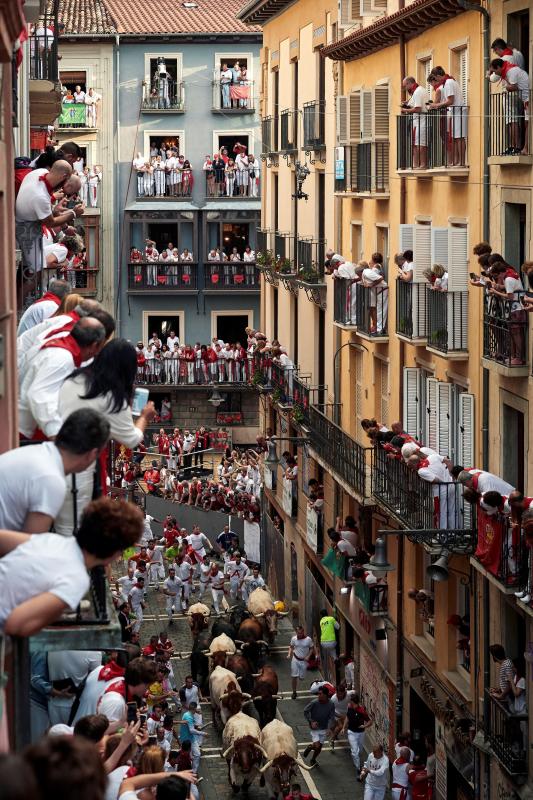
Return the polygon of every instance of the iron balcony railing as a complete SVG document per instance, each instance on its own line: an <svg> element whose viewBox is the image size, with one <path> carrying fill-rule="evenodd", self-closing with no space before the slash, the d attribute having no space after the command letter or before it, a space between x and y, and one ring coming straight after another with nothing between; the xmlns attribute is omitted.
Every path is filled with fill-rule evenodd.
<svg viewBox="0 0 533 800"><path fill-rule="evenodd" d="M213 361L194 355L165 357L159 353L157 357L147 358L144 364L138 366L137 370L136 383L140 385L207 385L215 383L234 384L248 384L252 375L253 359L248 356L242 359L227 358L219 356Z"/></svg>
<svg viewBox="0 0 533 800"><path fill-rule="evenodd" d="M409 169L464 168L468 165L467 151L468 135L468 106L450 106L449 107L430 110L426 113L406 114L397 117L397 170Z"/></svg>
<svg viewBox="0 0 533 800"><path fill-rule="evenodd" d="M379 616L386 615L388 611L388 584L377 584L369 585L358 579L355 584L355 592L356 596L368 614L375 616Z"/></svg>
<svg viewBox="0 0 533 800"><path fill-rule="evenodd" d="M185 86L183 82L174 80L170 76L165 83L160 83L155 79L150 83L143 83L143 97L141 107L142 112L157 112L166 111L176 113L185 111Z"/></svg>
<svg viewBox="0 0 533 800"><path fill-rule="evenodd" d="M307 150L319 150L325 148L325 127L326 101L312 101L303 104L303 148Z"/></svg>
<svg viewBox="0 0 533 800"><path fill-rule="evenodd" d="M342 325L351 326L356 326L357 322L357 311L356 307L357 301L357 288L358 284L348 279L340 278L334 278L334 322Z"/></svg>
<svg viewBox="0 0 533 800"><path fill-rule="evenodd" d="M88 296L94 295L97 290L97 277L99 273L99 268L89 268L82 265L75 268L58 269L46 271L48 281L52 276L67 281L75 292L81 295Z"/></svg>
<svg viewBox="0 0 533 800"><path fill-rule="evenodd" d="M260 289L260 274L254 262L240 262L233 261L229 262L209 262L204 264L205 288L211 290L245 290Z"/></svg>
<svg viewBox="0 0 533 800"><path fill-rule="evenodd" d="M254 87L254 82L246 79L238 81L237 83L222 83L219 78L212 82L212 111L232 114L253 113L255 108Z"/></svg>
<svg viewBox="0 0 533 800"><path fill-rule="evenodd" d="M443 352L466 352L468 345L468 291L444 292L427 288L427 338L428 346Z"/></svg>
<svg viewBox="0 0 533 800"><path fill-rule="evenodd" d="M262 152L264 155L278 152L278 116L269 116L262 119Z"/></svg>
<svg viewBox="0 0 533 800"><path fill-rule="evenodd" d="M30 80L45 80L55 83L59 81L58 42L59 29L58 14L59 0L53 0L52 4L45 4L46 12L32 27L29 37L29 45L30 57L29 72Z"/></svg>
<svg viewBox="0 0 533 800"><path fill-rule="evenodd" d="M310 425L310 410L312 403L316 401L323 388L319 387L311 387L306 378L300 376L296 367L285 367L275 362L271 364L270 379L273 389L272 400L283 406L292 408L293 422Z"/></svg>
<svg viewBox="0 0 533 800"><path fill-rule="evenodd" d="M292 152L298 150L298 111L286 109L281 112L281 145L280 150L283 152Z"/></svg>
<svg viewBox="0 0 533 800"><path fill-rule="evenodd" d="M371 448L365 448L342 430L339 426L332 422L320 411L315 406L311 406L309 416L311 446L327 466L344 482L355 490L361 498L366 499L371 496L370 463Z"/></svg>
<svg viewBox="0 0 533 800"><path fill-rule="evenodd" d="M494 519L494 536L500 536L499 558L496 570L491 563L490 571L505 589L524 590L528 588L528 580L529 566L528 561L529 549L526 545L524 533L519 522L514 524L512 519L506 515L497 515ZM479 562L484 566L483 554L477 552L473 554Z"/></svg>
<svg viewBox="0 0 533 800"><path fill-rule="evenodd" d="M388 336L388 285L382 281L376 288L370 287L365 287L359 284L356 291L356 309L357 327L358 331L370 336Z"/></svg>
<svg viewBox="0 0 533 800"><path fill-rule="evenodd" d="M490 157L511 156L530 153L530 125L528 125L529 91L524 90L519 92L508 92L492 94L490 100Z"/></svg>
<svg viewBox="0 0 533 800"><path fill-rule="evenodd" d="M450 549L456 545L470 547L472 543L472 532L475 526L472 508L464 499L462 486L454 482L434 484L422 479L416 470L410 469L405 462L378 446L374 449L372 467L372 489L374 497L397 517L410 530L434 531L436 535L427 537L427 544L442 544L437 531L456 532L457 543L450 538Z"/></svg>
<svg viewBox="0 0 533 800"><path fill-rule="evenodd" d="M256 252L264 254L271 249L271 231L268 229L257 228L256 233Z"/></svg>
<svg viewBox="0 0 533 800"><path fill-rule="evenodd" d="M427 285L423 283L406 282L397 277L396 286L396 333L410 339L425 339L427 334L426 327L427 295Z"/></svg>
<svg viewBox="0 0 533 800"><path fill-rule="evenodd" d="M149 291L162 290L197 290L197 276L198 268L195 262L175 262L166 260L162 262L129 262L128 267L128 289L133 290L145 290Z"/></svg>
<svg viewBox="0 0 533 800"><path fill-rule="evenodd" d="M522 292L516 292L516 299L508 300L484 291L483 357L507 367L525 366L527 358L527 312L522 308L521 301Z"/></svg>
<svg viewBox="0 0 533 800"><path fill-rule="evenodd" d="M298 237L296 242L297 250L298 277L303 281L311 284L324 283L325 240L315 240L311 237Z"/></svg>
<svg viewBox="0 0 533 800"><path fill-rule="evenodd" d="M142 169L137 171L137 180L136 191L137 199L170 198L173 200L186 199L191 198L194 180L192 169L180 167L168 169L164 166L157 166L147 165Z"/></svg>
<svg viewBox="0 0 533 800"><path fill-rule="evenodd" d="M236 165L231 168L224 169L217 167L210 169L204 169L205 175L205 198L221 198L225 197L235 199L260 199L260 181L261 173L259 163L257 166L240 168Z"/></svg>
<svg viewBox="0 0 533 800"><path fill-rule="evenodd" d="M498 700L487 690L485 694L485 703L489 705L490 713L490 719L488 735L492 751L506 772L512 776L528 776L528 749L529 745L528 728L528 716L527 711L520 713L514 713L508 702Z"/></svg>
<svg viewBox="0 0 533 800"><path fill-rule="evenodd" d="M58 119L58 128L67 129L84 128L88 127L88 106L83 103L76 103L63 100L61 107L61 113Z"/></svg>

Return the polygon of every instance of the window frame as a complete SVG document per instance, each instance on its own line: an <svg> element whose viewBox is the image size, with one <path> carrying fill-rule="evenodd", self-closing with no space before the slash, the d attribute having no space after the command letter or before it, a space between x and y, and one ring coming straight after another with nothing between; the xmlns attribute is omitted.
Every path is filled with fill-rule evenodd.
<svg viewBox="0 0 533 800"><path fill-rule="evenodd" d="M185 330L185 314L184 310L169 309L165 310L142 310L142 335L141 340L147 343L151 333L148 328L149 317L161 317L170 316L179 318L180 330L179 335L180 341L186 341Z"/></svg>
<svg viewBox="0 0 533 800"><path fill-rule="evenodd" d="M162 57L166 60L177 62L177 73L176 77L177 83L183 82L183 54L180 52L144 52L144 79L150 87L151 86L152 76L150 70L150 60L155 59Z"/></svg>
<svg viewBox="0 0 533 800"><path fill-rule="evenodd" d="M149 128L143 130L143 149L145 160L150 160L150 138L154 138L157 137L163 140L167 136L175 137L179 138L179 156L183 155L186 159L185 130L167 129L155 129Z"/></svg>

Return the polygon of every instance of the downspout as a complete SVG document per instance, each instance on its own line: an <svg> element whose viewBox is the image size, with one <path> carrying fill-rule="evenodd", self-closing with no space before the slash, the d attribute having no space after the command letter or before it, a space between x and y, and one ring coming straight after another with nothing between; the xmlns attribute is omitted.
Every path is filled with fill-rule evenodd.
<svg viewBox="0 0 533 800"><path fill-rule="evenodd" d="M120 108L119 104L120 98L119 90L120 82L120 34L115 34L115 103L114 160L115 164L114 187L115 198L114 207L119 202L120 194ZM121 231L121 216L124 212L122 209L115 217L115 257L114 259L116 266L113 277L114 284L116 328L118 333L121 334L121 313L120 290L120 272L122 268L121 258L122 254Z"/></svg>
<svg viewBox="0 0 533 800"><path fill-rule="evenodd" d="M333 422L338 425L340 422L340 410L339 405L341 360L334 359L334 373L333 377L334 381L333 394ZM342 220L343 202L341 197L335 197L335 250L340 254L342 246ZM339 77L338 94L342 96L344 88L344 65L342 61L339 61ZM334 340L335 354L341 348L342 340L341 329L335 325L335 342ZM337 506L337 493L335 497L334 509L335 519L339 512Z"/></svg>

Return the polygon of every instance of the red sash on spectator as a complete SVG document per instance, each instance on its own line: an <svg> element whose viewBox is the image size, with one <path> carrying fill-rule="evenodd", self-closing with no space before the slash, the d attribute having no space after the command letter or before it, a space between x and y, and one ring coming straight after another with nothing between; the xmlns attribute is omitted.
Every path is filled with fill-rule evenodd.
<svg viewBox="0 0 533 800"><path fill-rule="evenodd" d="M516 66L517 65L510 63L512 62L504 61L503 65L501 69L501 78L505 78L506 75L509 70Z"/></svg>
<svg viewBox="0 0 533 800"><path fill-rule="evenodd" d="M503 524L500 515L488 515L478 506L477 514L478 524L478 541L475 556L488 571L495 575L499 572L501 556L501 546L503 534Z"/></svg>
<svg viewBox="0 0 533 800"><path fill-rule="evenodd" d="M56 303L58 307L59 306L61 301L56 295L51 292L46 292L41 298L35 301L35 305L36 304L47 301L52 301Z"/></svg>
<svg viewBox="0 0 533 800"><path fill-rule="evenodd" d="M104 694L108 693L113 692L120 694L126 700L126 686L125 681L123 678L122 680L118 680L114 682L108 687L105 689Z"/></svg>
<svg viewBox="0 0 533 800"><path fill-rule="evenodd" d="M114 678L124 677L125 669L117 664L112 660L102 667L99 673L98 678L99 681L108 681Z"/></svg>
<svg viewBox="0 0 533 800"><path fill-rule="evenodd" d="M54 192L54 188L50 186L49 182L48 181L48 173L47 173L45 174L44 174L39 177L39 181L44 183L49 194L51 198Z"/></svg>
<svg viewBox="0 0 533 800"><path fill-rule="evenodd" d="M512 49L508 48L504 49L500 57L501 59L504 55L508 55L513 56L513 52Z"/></svg>
<svg viewBox="0 0 533 800"><path fill-rule="evenodd" d="M77 312L73 311L71 312L67 312L66 316L70 316L71 321L65 323L61 328L55 329L46 334L45 339L49 339L61 333L66 332L70 332L76 323L81 319L80 315Z"/></svg>
<svg viewBox="0 0 533 800"><path fill-rule="evenodd" d="M82 360L81 350L78 344L70 334L66 336L56 339L50 339L41 346L41 350L49 348L57 348L66 350L72 354L74 365L78 368L81 366Z"/></svg>

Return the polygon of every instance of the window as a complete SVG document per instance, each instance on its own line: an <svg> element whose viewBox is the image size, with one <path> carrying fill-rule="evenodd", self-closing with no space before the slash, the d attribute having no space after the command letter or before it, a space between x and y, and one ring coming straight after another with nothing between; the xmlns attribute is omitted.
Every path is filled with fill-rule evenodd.
<svg viewBox="0 0 533 800"><path fill-rule="evenodd" d="M242 343L246 342L247 337L245 329L252 325L253 312L242 311L222 312L212 311L212 335L226 342L234 343L238 341Z"/></svg>
<svg viewBox="0 0 533 800"><path fill-rule="evenodd" d="M361 422L363 418L363 400L364 396L363 381L363 353L360 351L355 351L355 405L356 427L356 437L360 442L363 438L363 432L361 426Z"/></svg>
<svg viewBox="0 0 533 800"><path fill-rule="evenodd" d="M416 79L420 86L425 86L429 93L431 92L431 88L428 83L428 78L433 66L433 61L432 56L425 56L417 59L417 66Z"/></svg>
<svg viewBox="0 0 533 800"><path fill-rule="evenodd" d="M467 106L468 102L468 91L469 73L468 50L468 46L458 48L454 48L451 52L451 64L452 74L456 76L456 79L460 86L464 101Z"/></svg>
<svg viewBox="0 0 533 800"><path fill-rule="evenodd" d="M87 269L92 270L98 270L100 266L100 218L96 216L93 217L85 215L83 216L84 239L86 251Z"/></svg>
<svg viewBox="0 0 533 800"><path fill-rule="evenodd" d="M389 364L378 359L376 359L376 366L378 373L377 377L379 381L380 392L379 393L380 400L379 411L379 422L384 425L388 425L389 421L389 401L390 397L389 374Z"/></svg>
<svg viewBox="0 0 533 800"><path fill-rule="evenodd" d="M529 22L530 11L528 6L521 10L507 15L507 31L506 38L510 45L520 51L524 57L525 63L524 70L529 73L529 31L530 27Z"/></svg>
<svg viewBox="0 0 533 800"><path fill-rule="evenodd" d="M240 392L222 392L221 395L224 401L218 406L217 411L228 412L242 412L242 396Z"/></svg>
<svg viewBox="0 0 533 800"><path fill-rule="evenodd" d="M337 137L339 145L345 145L345 190L360 193L381 193L389 191L389 83L383 83L371 88L364 88L357 90L346 96L337 97Z"/></svg>
<svg viewBox="0 0 533 800"><path fill-rule="evenodd" d="M524 444L525 435L524 422L524 414L518 409L504 402L502 408L502 435L501 440L502 478L518 489L523 492L525 483Z"/></svg>
<svg viewBox="0 0 533 800"><path fill-rule="evenodd" d="M512 203L506 202L504 205L504 258L519 271L526 258L526 226L527 212L526 205L522 203Z"/></svg>
<svg viewBox="0 0 533 800"><path fill-rule="evenodd" d="M78 85L84 93L87 91L87 74L85 70L61 71L60 76L61 83L72 95L75 91Z"/></svg>
<svg viewBox="0 0 533 800"><path fill-rule="evenodd" d="M457 640L455 644L457 655L457 667L470 674L471 663L470 642L469 627L470 629L470 585L462 583L457 577L456 581L457 587L457 614L462 620L461 624L457 626L450 626L450 630Z"/></svg>
<svg viewBox="0 0 533 800"><path fill-rule="evenodd" d="M390 256L389 245L389 227L386 225L376 224L376 251L382 254L383 258L383 265L385 277L388 280L388 264Z"/></svg>
<svg viewBox="0 0 533 800"><path fill-rule="evenodd" d="M226 132L214 132L213 139L213 153L218 153L224 147L227 151L228 157L234 160L238 151L234 151L237 144L245 145L247 153L253 153L252 138L250 131L238 132L240 133Z"/></svg>
<svg viewBox="0 0 533 800"><path fill-rule="evenodd" d="M142 339L145 345L155 332L164 343L172 330L174 331L180 340L185 339L184 320L184 313L173 311L143 311L143 324Z"/></svg>
<svg viewBox="0 0 533 800"><path fill-rule="evenodd" d="M251 59L249 55L224 55L218 54L216 57L215 78L218 78L222 69L223 64L226 64L229 69L233 69L238 62L240 69L245 68L248 73L251 69Z"/></svg>
<svg viewBox="0 0 533 800"><path fill-rule="evenodd" d="M433 562L436 558L432 556L424 550L423 553L423 572L424 580L423 587L427 594L427 600L421 606L420 612L422 617L424 635L433 645L435 642L434 638L435 636L434 599L434 591L435 587L433 582L428 575L427 569Z"/></svg>
<svg viewBox="0 0 533 800"><path fill-rule="evenodd" d="M184 138L183 131L169 130L171 131L160 131L156 134L151 134L145 130L144 135L144 155L146 159L156 157L160 155L165 159L167 150L173 148L177 148L179 155L185 155L184 150Z"/></svg>

